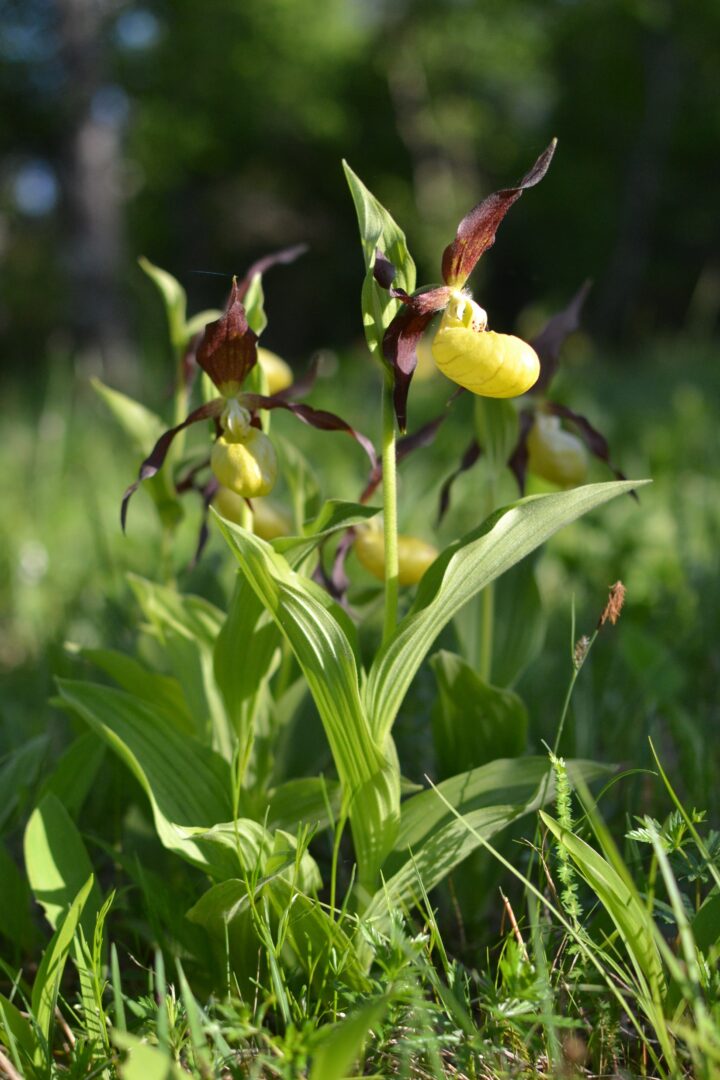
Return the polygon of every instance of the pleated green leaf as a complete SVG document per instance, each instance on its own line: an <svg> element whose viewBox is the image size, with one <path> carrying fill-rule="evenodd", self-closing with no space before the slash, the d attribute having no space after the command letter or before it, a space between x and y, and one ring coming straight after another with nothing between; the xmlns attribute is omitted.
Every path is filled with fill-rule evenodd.
<svg viewBox="0 0 720 1080"><path fill-rule="evenodd" d="M360 697L355 653L345 629L346 616L315 584L292 570L285 559L268 544L232 523L218 518L220 527L246 578L287 639L303 672L323 723L339 776L350 801L350 817L360 877L372 884L386 854L392 845L399 812L399 774L396 761L384 753L377 741L372 738Z"/></svg>
<svg viewBox="0 0 720 1080"><path fill-rule="evenodd" d="M158 585L136 575L129 575L128 579L154 635L164 650L169 667L182 687L188 710L193 720L195 734L201 741L210 745L228 760L232 758L235 742L232 725L216 682L214 670L214 655L216 642L225 618L221 611L202 597L182 594L172 587Z"/></svg>
<svg viewBox="0 0 720 1080"><path fill-rule="evenodd" d="M356 210L366 271L362 292L362 310L365 333L369 349L382 360L382 341L384 333L400 306L399 302L390 297L387 289L381 288L373 277L373 269L378 249L383 252L397 270L393 286L412 293L415 288L416 278L415 265L409 253L405 236L390 214L365 186L347 163L342 163Z"/></svg>
<svg viewBox="0 0 720 1080"><path fill-rule="evenodd" d="M423 577L414 603L408 614L399 624L395 633L376 657L370 671L366 691L367 711L375 737L381 742L390 731L403 699L414 677L441 630L463 606L486 586L527 555L565 525L623 493L633 490L648 481L590 484L571 491L528 497L497 511L477 528L445 549Z"/></svg>
<svg viewBox="0 0 720 1080"><path fill-rule="evenodd" d="M156 712L148 702L113 688L72 681L59 681L61 698L98 733L132 771L146 792L150 801L159 838L165 846L212 873L211 861L192 838L189 830L199 827L208 828L232 818L230 766L222 757L190 736L180 734L161 713Z"/></svg>
<svg viewBox="0 0 720 1080"><path fill-rule="evenodd" d="M51 927L55 930L81 888L94 872L82 836L64 806L52 793L43 798L29 819L24 836L24 857L28 879L36 900L40 904ZM82 923L86 938L91 939L101 901L100 889L94 884L85 905Z"/></svg>

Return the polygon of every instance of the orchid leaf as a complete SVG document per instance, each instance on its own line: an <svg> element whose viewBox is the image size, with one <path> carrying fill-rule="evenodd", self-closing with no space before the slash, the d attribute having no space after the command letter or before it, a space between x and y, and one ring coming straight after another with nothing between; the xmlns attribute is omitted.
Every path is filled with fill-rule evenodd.
<svg viewBox="0 0 720 1080"><path fill-rule="evenodd" d="M383 868L384 884L370 901L363 917L383 927L395 905L416 903L422 894L420 883L427 891L443 879L482 843L470 831L469 826L487 840L525 814L537 809L554 797L554 783L547 757L527 757L516 759L498 760L451 778L437 785L437 789L463 819L459 819L431 789L411 797L403 804L400 825L393 849ZM588 781L608 775L611 769L588 761L568 762L569 771L579 773Z"/></svg>
<svg viewBox="0 0 720 1080"><path fill-rule="evenodd" d="M158 835L164 846L212 873L212 866L207 856L193 839L190 830L200 827L209 828L232 817L230 767L222 757L190 736L181 733L147 702L114 688L73 681L59 681L61 698L103 738L134 774L149 798Z"/></svg>
<svg viewBox="0 0 720 1080"><path fill-rule="evenodd" d="M285 560L270 545L232 523L218 518L220 527L246 578L287 639L304 674L321 718L350 807L350 815L360 877L371 883L393 841L399 806L399 776L396 762L371 735L360 697L356 656L346 629L348 618L314 583L293 571Z"/></svg>
<svg viewBox="0 0 720 1080"><path fill-rule="evenodd" d="M446 548L422 578L413 606L372 663L366 688L367 710L375 737L381 742L388 735L409 686L441 630L472 597L531 552L562 527L613 498L648 481L590 484L567 492L528 497L498 510L477 528Z"/></svg>
<svg viewBox="0 0 720 1080"><path fill-rule="evenodd" d="M513 691L488 684L461 656L442 650L430 660L438 686L438 696L432 710L432 725L437 758L443 776L453 775L465 767L476 768L496 759L518 757L525 751L528 722L527 709L521 698Z"/></svg>
<svg viewBox="0 0 720 1080"><path fill-rule="evenodd" d="M415 265L408 251L405 235L382 204L374 197L347 163L342 162L357 214L366 273L362 289L362 310L365 335L370 351L383 361L382 343L385 332L400 306L399 302L391 296L389 291L378 283L373 273L378 251L391 263L394 269L393 286L411 294L415 287Z"/></svg>
<svg viewBox="0 0 720 1080"><path fill-rule="evenodd" d="M140 266L158 288L162 296L166 311L171 342L174 349L180 350L184 348L187 342L186 315L186 295L185 291L178 281L168 272L155 265L144 257L140 257L138 261Z"/></svg>

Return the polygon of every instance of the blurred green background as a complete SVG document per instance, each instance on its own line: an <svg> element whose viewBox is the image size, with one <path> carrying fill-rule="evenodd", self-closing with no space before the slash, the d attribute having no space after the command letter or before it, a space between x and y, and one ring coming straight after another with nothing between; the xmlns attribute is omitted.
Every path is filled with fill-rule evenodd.
<svg viewBox="0 0 720 1080"><path fill-rule="evenodd" d="M2 350L0 663L5 685L0 753L46 727L52 673L71 665L62 642L131 646L133 613L128 606L125 572L158 573L158 532L141 494L127 540L118 531L118 500L138 465L87 384L93 373L168 415L172 374L161 302L135 261L141 253L172 272L188 291L190 312L223 303L231 275L268 251L303 240L311 246L305 258L266 277L269 325L263 341L300 369L320 350L326 376L313 397L377 435L372 418L376 376L362 350L359 299L362 265L354 214L339 162L344 157L405 228L423 283L438 280L440 254L461 216L486 194L519 178L554 135L560 144L548 177L513 209L472 283L496 330L530 330L592 277L583 338L569 343L557 391L611 437L614 458L628 475L656 479L638 508L627 500L562 533L541 562L541 586L551 613L549 647L525 679L536 744L553 731L566 676L570 602L575 595L580 629L591 629L613 580L626 580L629 608L613 638L601 639L578 701L570 749L608 759L640 759L654 733L706 801L716 797L706 742L717 721L720 508L717 423L720 224L715 193L720 132L720 7L712 0L168 0L135 4L108 0L5 0L0 41L0 343ZM457 424L406 469L404 526L430 537L436 488L468 441ZM353 488L323 444L326 495L356 496L362 481L362 461L348 449ZM479 479L467 474L442 539L471 520ZM223 559L214 542L203 565L180 584L213 593ZM434 414L447 391L431 382L415 390L417 420ZM313 457L317 437L282 417L276 425ZM191 512L176 557L180 569L192 551L198 521Z"/></svg>

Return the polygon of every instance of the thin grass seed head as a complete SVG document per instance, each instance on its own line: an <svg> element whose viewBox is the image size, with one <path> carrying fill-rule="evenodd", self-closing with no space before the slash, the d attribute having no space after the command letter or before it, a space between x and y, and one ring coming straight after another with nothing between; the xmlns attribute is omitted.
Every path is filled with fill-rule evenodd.
<svg viewBox="0 0 720 1080"><path fill-rule="evenodd" d="M562 844L556 842L557 873L562 886L560 897L564 910L575 924L579 924L583 916L583 911L579 899L576 872L570 856ZM572 833L574 826L572 807L573 790L568 774L565 760L551 752L550 759L555 781L555 800L558 822L564 831Z"/></svg>

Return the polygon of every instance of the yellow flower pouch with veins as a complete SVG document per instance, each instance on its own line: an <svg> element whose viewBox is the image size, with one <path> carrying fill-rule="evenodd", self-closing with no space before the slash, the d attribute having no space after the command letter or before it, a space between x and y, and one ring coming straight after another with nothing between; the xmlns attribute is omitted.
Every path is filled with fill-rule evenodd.
<svg viewBox="0 0 720 1080"><path fill-rule="evenodd" d="M538 356L530 345L516 337L486 330L486 315L482 308L462 293L457 293L448 304L432 344L433 357L437 366L447 377L474 394L496 398L509 398L522 395L532 387L539 377L540 365Z"/></svg>

